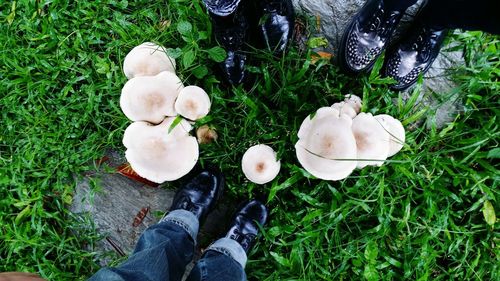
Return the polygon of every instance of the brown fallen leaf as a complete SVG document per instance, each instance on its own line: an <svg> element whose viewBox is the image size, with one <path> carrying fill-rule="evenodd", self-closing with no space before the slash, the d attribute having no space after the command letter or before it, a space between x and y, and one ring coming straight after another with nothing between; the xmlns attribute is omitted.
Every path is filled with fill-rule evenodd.
<svg viewBox="0 0 500 281"><path fill-rule="evenodd" d="M132 226L135 227L139 226L142 222L150 210L150 208L149 206L141 209L134 218Z"/></svg>
<svg viewBox="0 0 500 281"><path fill-rule="evenodd" d="M330 61L332 58L333 56L334 55L328 52L321 51L317 51L317 52L311 54L311 62L312 64L316 64L319 60L325 60Z"/></svg>

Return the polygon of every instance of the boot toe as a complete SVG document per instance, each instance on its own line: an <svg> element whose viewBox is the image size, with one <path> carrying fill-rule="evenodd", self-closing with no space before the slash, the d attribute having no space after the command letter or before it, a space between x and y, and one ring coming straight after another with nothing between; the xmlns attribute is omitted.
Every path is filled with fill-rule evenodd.
<svg viewBox="0 0 500 281"><path fill-rule="evenodd" d="M268 213L267 209L265 205L259 201L255 200L253 200L249 202L240 210L239 214L240 214L249 219L256 222L260 225L264 225L267 221Z"/></svg>
<svg viewBox="0 0 500 281"><path fill-rule="evenodd" d="M235 85L242 83L245 78L245 70L246 56L242 54L232 51L227 51L227 57L224 62L221 63L222 72L227 81L232 84Z"/></svg>

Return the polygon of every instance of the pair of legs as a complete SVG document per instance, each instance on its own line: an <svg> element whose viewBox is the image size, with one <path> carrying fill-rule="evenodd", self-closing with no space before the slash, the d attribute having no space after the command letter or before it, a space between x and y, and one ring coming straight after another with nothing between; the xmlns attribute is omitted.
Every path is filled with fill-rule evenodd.
<svg viewBox="0 0 500 281"><path fill-rule="evenodd" d="M417 2L417 0L368 0L351 22L345 31L339 51L339 61L342 68L349 73L369 72L377 58L386 50L384 66L382 71L384 76L393 78L397 81L391 88L402 91L417 82L419 76L427 71L438 54L449 29L461 28L467 30L480 30L495 33L500 33L500 18L496 14L500 7L500 2L493 0L428 0L412 22L410 27L393 46L389 47L389 42L393 40L392 36L406 10Z"/></svg>
<svg viewBox="0 0 500 281"><path fill-rule="evenodd" d="M212 169L198 172L181 188L176 192L170 212L158 223L148 228L141 236L132 255L123 263L117 267L100 269L89 281L130 281L134 280L147 281L180 281L184 275L186 267L193 259L196 243L196 239L200 225L215 205L217 200L221 197L224 181L222 175ZM209 246L188 276L187 281L208 280L231 280L238 281L247 279L244 269L247 259L247 253L253 245L256 239L260 225L264 224L267 219L267 208L261 203L253 199L244 205L235 215L229 230L226 235Z"/></svg>
<svg viewBox="0 0 500 281"><path fill-rule="evenodd" d="M220 69L225 80L231 84L236 85L244 82L248 78L245 69L248 59L246 52L249 46L257 48L266 48L278 55L283 53L292 34L294 25L294 12L291 0L203 0L204 3L211 17L214 32L214 36L217 41L227 52L227 57L220 65Z"/></svg>
<svg viewBox="0 0 500 281"><path fill-rule="evenodd" d="M141 236L132 255L122 264L115 268L103 268L88 280L91 281L130 281L134 280L149 281L176 281L181 279L185 272L185 268L191 261L194 255L196 231L198 227L198 220L188 211L171 212L159 223L148 228ZM244 269L246 254L237 242L232 243L223 238L210 246L191 272L187 280L246 280ZM182 226L187 226L188 231Z"/></svg>

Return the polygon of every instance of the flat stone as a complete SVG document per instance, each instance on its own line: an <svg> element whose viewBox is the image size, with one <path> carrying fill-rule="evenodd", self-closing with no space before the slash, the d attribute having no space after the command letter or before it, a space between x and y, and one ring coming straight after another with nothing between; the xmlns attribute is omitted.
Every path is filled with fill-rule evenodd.
<svg viewBox="0 0 500 281"><path fill-rule="evenodd" d="M446 49L457 44L451 43L450 45L443 48L444 49L438 56L427 73L424 76L423 89L422 94L424 95L423 104L429 106L431 112L434 112L434 116L430 116L427 121L427 125L431 126L434 122L438 128L440 128L453 121L458 113L463 110L463 104L460 104L458 86L452 79L454 68L465 63L462 50L458 51L446 51Z"/></svg>
<svg viewBox="0 0 500 281"><path fill-rule="evenodd" d="M102 239L91 250L97 253L101 265L105 266L115 257L128 255L132 252L139 237L146 228L158 222L166 211L170 208L175 192L174 186L179 182L158 187L152 187L124 176L116 172L116 168L127 161L118 153L110 151L107 155L107 161L103 163L95 173L85 175L78 182L70 210L75 214L87 217L95 226L97 233ZM198 240L200 249L207 246L224 233L226 224L220 222L228 222L234 208L229 198L224 200L217 205L216 209L210 213L205 223L200 230ZM149 208L149 211L138 226L133 226L134 219L143 208Z"/></svg>

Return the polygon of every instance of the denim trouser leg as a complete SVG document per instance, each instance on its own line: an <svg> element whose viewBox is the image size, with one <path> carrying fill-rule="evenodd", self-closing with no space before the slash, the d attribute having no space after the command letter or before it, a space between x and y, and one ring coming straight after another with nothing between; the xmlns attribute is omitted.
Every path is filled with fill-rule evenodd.
<svg viewBox="0 0 500 281"><path fill-rule="evenodd" d="M134 280L149 281L180 281L185 271L185 267L193 258L195 243L193 237L196 237L198 230L198 222L195 216L189 212L182 210L177 210L170 213L159 223L148 228L141 236L132 255L122 264L115 268L103 268L88 280L91 281L130 281Z"/></svg>
<svg viewBox="0 0 500 281"><path fill-rule="evenodd" d="M245 281L246 279L244 268L247 258L246 254L242 247L235 241L227 238L221 238L209 247L200 260L195 265L186 281Z"/></svg>

